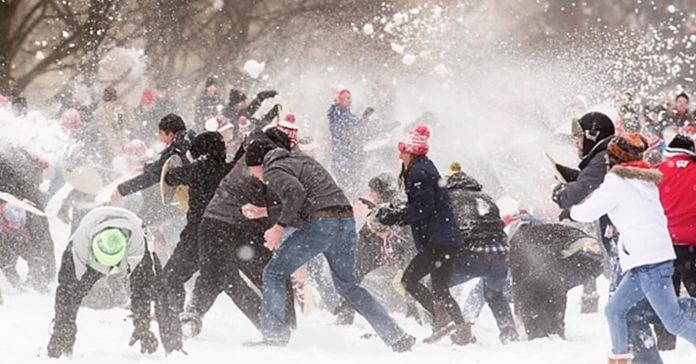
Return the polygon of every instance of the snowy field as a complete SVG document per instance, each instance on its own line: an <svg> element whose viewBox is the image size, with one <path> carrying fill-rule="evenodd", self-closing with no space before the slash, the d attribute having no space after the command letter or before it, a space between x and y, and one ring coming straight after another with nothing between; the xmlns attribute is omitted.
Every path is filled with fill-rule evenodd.
<svg viewBox="0 0 696 364"><path fill-rule="evenodd" d="M354 327L333 326L334 319L327 312L316 310L308 315L298 317L298 326L287 348L248 348L241 345L246 341L259 339L260 335L226 296L222 295L205 319L201 336L184 343L188 356L177 354L166 358L162 348L152 357L139 354L139 346L129 347L127 343L133 330L128 311L123 309L100 311L81 308L78 317L78 334L72 358L62 358L58 361L80 364L105 363L200 363L343 363L378 364L399 363L477 363L498 364L521 363L553 363L576 364L604 363L609 349L609 337L606 322L601 314L579 315L581 287L571 291L566 321L567 340L547 339L516 343L504 346L498 340L498 332L490 312L486 307L473 330L479 342L465 347L452 347L447 339L435 345L424 345L419 341L429 334L429 330L402 316L396 318L404 329L420 339L411 353L395 354L377 338L363 339L364 334L373 332L364 320L358 318ZM0 307L0 364L51 362L45 348L49 338L49 326L53 313L53 297L40 295L32 291L20 294L9 287L3 277L0 281L6 303ZM679 338L676 351L662 354L666 364L694 364L696 356L696 349ZM58 242L56 248L58 257L65 246L67 227L53 218L51 222L52 233ZM607 281L599 280L599 292L607 292ZM601 306L605 303L606 295L602 295ZM50 215L53 209L50 205L47 211Z"/></svg>

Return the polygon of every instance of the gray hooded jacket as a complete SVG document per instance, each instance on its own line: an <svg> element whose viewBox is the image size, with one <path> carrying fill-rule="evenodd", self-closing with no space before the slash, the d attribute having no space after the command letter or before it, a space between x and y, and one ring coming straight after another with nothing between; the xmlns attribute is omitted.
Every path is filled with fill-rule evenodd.
<svg viewBox="0 0 696 364"><path fill-rule="evenodd" d="M142 220L136 215L130 211L122 208L106 206L93 209L84 217L71 237L76 276L79 280L86 271L88 266L105 275L112 273L132 271L142 259L145 252L145 240ZM106 228L118 228L130 232L129 237L126 258L115 269L98 262L92 251L92 237Z"/></svg>
<svg viewBox="0 0 696 364"><path fill-rule="evenodd" d="M313 213L325 209L335 207L351 207L350 203L342 190L336 183L330 174L322 165L312 158L299 152L289 152L285 149L277 148L268 153L264 159L264 179L268 182L269 188L277 194L281 200L282 210L278 219L279 224L285 226L298 226Z"/></svg>

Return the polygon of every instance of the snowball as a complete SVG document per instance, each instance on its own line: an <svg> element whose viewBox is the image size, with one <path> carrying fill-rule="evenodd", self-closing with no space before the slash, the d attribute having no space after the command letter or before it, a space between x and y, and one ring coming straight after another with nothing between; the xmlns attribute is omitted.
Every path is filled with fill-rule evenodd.
<svg viewBox="0 0 696 364"><path fill-rule="evenodd" d="M670 13L674 13L678 10L677 9L675 5L670 5L667 7L667 11Z"/></svg>
<svg viewBox="0 0 696 364"><path fill-rule="evenodd" d="M206 121L204 126L206 131L212 132L217 130L219 126L219 124L216 118L211 118Z"/></svg>
<svg viewBox="0 0 696 364"><path fill-rule="evenodd" d="M41 60L45 59L45 56L43 52L41 51L37 51L35 57L37 58L35 59Z"/></svg>
<svg viewBox="0 0 696 364"><path fill-rule="evenodd" d="M391 43L391 49L395 52L399 54L403 54L406 47L397 43Z"/></svg>
<svg viewBox="0 0 696 364"><path fill-rule="evenodd" d="M70 37L70 33L64 30L63 32L62 30L62 37L66 39Z"/></svg>
<svg viewBox="0 0 696 364"><path fill-rule="evenodd" d="M394 14L392 18L394 22L397 26L403 24L408 21L408 15L404 13L398 12Z"/></svg>
<svg viewBox="0 0 696 364"><path fill-rule="evenodd" d="M224 7L224 1L222 0L213 0L212 6L214 9L219 11L220 10Z"/></svg>
<svg viewBox="0 0 696 364"><path fill-rule="evenodd" d="M405 54L402 59L402 63L409 66L413 64L416 60L416 56L415 56L411 54Z"/></svg>
<svg viewBox="0 0 696 364"><path fill-rule="evenodd" d="M435 73L442 77L446 77L449 73L449 70L441 63L437 65L434 68Z"/></svg>
<svg viewBox="0 0 696 364"><path fill-rule="evenodd" d="M254 60L249 60L244 63L243 69L251 78L256 79L257 79L260 74L264 71L265 67L265 62L260 63Z"/></svg>
<svg viewBox="0 0 696 364"><path fill-rule="evenodd" d="M238 249L237 254L238 258L243 261L249 261L253 259L254 255L254 251L250 246L246 245L244 245Z"/></svg>
<svg viewBox="0 0 696 364"><path fill-rule="evenodd" d="M364 34L369 35L373 34L374 32L374 28L372 24L371 23L367 23L363 26L362 30Z"/></svg>

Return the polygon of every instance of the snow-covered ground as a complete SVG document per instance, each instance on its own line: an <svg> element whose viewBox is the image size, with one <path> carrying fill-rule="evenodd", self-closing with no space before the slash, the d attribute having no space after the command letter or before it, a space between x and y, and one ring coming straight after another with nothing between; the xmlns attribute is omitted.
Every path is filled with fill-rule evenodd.
<svg viewBox="0 0 696 364"><path fill-rule="evenodd" d="M396 354L375 338L365 339L360 337L372 331L364 320L358 319L354 327L333 326L333 318L326 312L315 310L310 315L298 317L298 326L288 347L284 348L247 348L242 345L245 341L259 339L259 334L226 296L222 295L205 319L202 335L184 344L189 356L178 355L165 358L162 348L153 356L140 355L138 348L126 345L133 329L127 311L122 309L99 311L83 308L79 311L77 339L72 359L63 358L59 361L79 364L136 362L143 363L167 362L176 364L181 363L323 363L379 364L398 363L482 363L493 364L526 363L553 363L576 364L604 363L609 349L609 340L606 322L601 314L579 315L580 291L579 287L571 292L567 315L567 340L549 339L521 342L504 346L497 340L498 333L489 310L485 308L474 330L478 343L464 347L452 347L447 339L436 345L417 344L410 353ZM31 363L50 362L45 348L49 338L49 326L53 312L53 297L40 295L34 292L18 293L8 288L4 277L0 282L5 298L5 304L0 307L0 363ZM679 338L676 351L662 354L666 364L692 364L696 355L696 349ZM56 249L59 254L64 247L68 227L52 219L51 229L58 242ZM428 335L428 330L401 316L396 317L405 330L421 339ZM607 282L601 279L599 286L600 292L606 292ZM602 296L601 306L605 303L606 295Z"/></svg>

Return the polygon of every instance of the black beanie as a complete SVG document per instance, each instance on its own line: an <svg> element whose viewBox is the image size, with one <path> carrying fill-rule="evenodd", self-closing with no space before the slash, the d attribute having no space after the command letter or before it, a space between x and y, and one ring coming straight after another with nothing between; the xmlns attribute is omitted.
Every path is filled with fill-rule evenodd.
<svg viewBox="0 0 696 364"><path fill-rule="evenodd" d="M292 149L292 143L288 135L277 127L271 127L264 132L273 143L280 147L285 149L289 151Z"/></svg>
<svg viewBox="0 0 696 364"><path fill-rule="evenodd" d="M688 103L689 99L689 96L684 92L682 92L675 97L675 101L681 97L685 98L687 101Z"/></svg>
<svg viewBox="0 0 696 364"><path fill-rule="evenodd" d="M222 135L217 132L205 132L196 136L193 140L190 147L191 156L195 159L205 156L209 158L225 160L226 156L226 147Z"/></svg>
<svg viewBox="0 0 696 364"><path fill-rule="evenodd" d="M211 76L206 80L205 87L206 88L212 85L216 85L218 84L218 80L217 76Z"/></svg>
<svg viewBox="0 0 696 364"><path fill-rule="evenodd" d="M242 92L236 89L232 89L229 94L229 106L233 106L242 101L247 99L247 96Z"/></svg>
<svg viewBox="0 0 696 364"><path fill-rule="evenodd" d="M689 137L681 134L677 134L674 138L669 144L666 148L665 151L669 153L679 153L690 152L692 155L696 150L693 140Z"/></svg>
<svg viewBox="0 0 696 364"><path fill-rule="evenodd" d="M583 157L587 156L598 143L609 137L614 136L615 132L614 124L609 117L602 113L598 112L591 112L584 115L578 120L574 122L579 128L576 127L574 133L583 135L583 144L582 155Z"/></svg>
<svg viewBox="0 0 696 364"><path fill-rule="evenodd" d="M381 196L384 201L388 201L392 199L397 193L397 181L393 176L388 173L382 173L369 180L368 187L381 195Z"/></svg>
<svg viewBox="0 0 696 364"><path fill-rule="evenodd" d="M260 139L251 139L248 144L246 149L245 158L246 164L250 167L262 165L265 155L269 152L277 147L277 146L268 140Z"/></svg>

